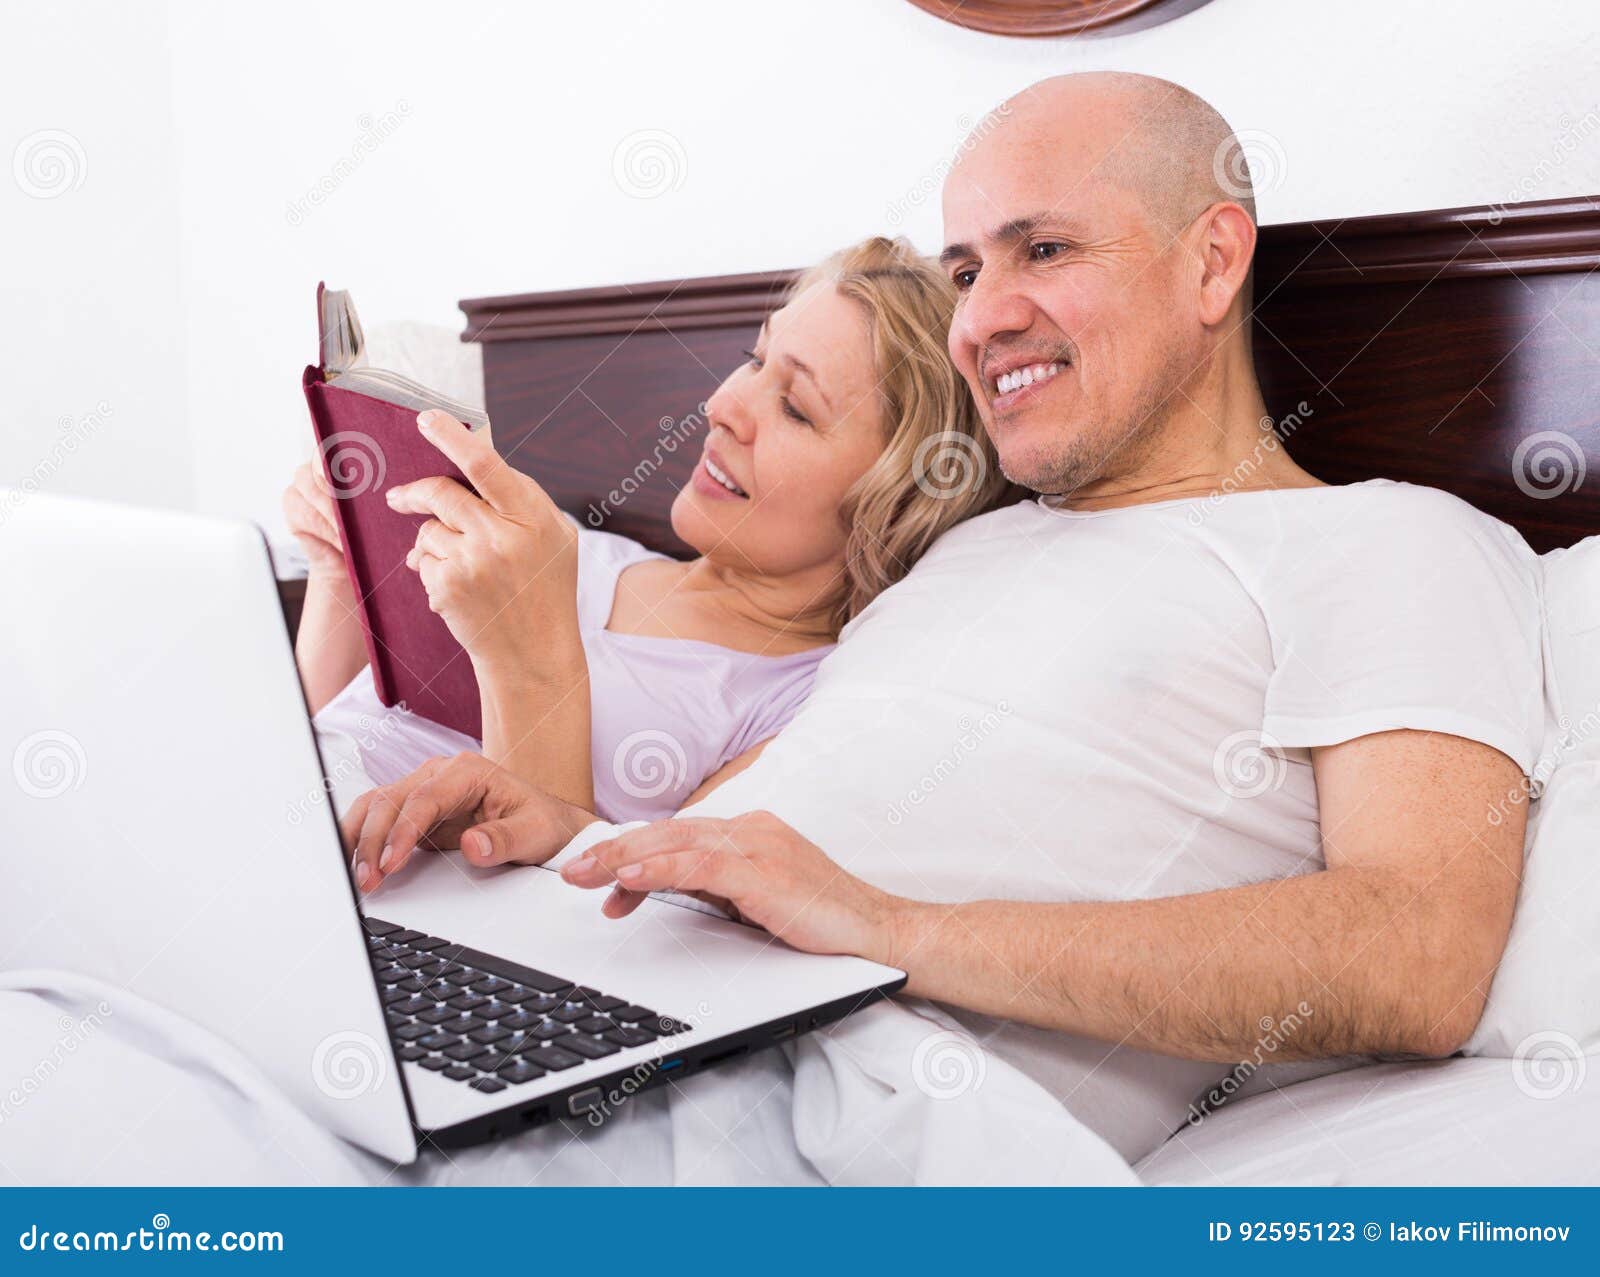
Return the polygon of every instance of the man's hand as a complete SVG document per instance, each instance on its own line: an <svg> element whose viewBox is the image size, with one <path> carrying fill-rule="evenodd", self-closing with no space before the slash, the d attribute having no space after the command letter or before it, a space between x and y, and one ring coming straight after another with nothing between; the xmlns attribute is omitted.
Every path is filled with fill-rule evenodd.
<svg viewBox="0 0 1600 1277"><path fill-rule="evenodd" d="M475 754L464 753L453 758L432 760L402 780L360 796L341 823L346 846L353 849L352 870L358 889L370 890L403 867L417 847L440 849L459 847L471 863L486 866L510 863L540 864L596 818L590 813L553 797Z"/></svg>
<svg viewBox="0 0 1600 1277"><path fill-rule="evenodd" d="M592 846L584 856L563 868L567 882L586 888L620 887L605 904L605 914L617 918L631 911L645 892L672 888L726 902L742 919L762 927L797 948L808 952L856 955L888 963L898 899L847 873L818 848L770 813L757 812L725 820L690 818L664 820Z"/></svg>

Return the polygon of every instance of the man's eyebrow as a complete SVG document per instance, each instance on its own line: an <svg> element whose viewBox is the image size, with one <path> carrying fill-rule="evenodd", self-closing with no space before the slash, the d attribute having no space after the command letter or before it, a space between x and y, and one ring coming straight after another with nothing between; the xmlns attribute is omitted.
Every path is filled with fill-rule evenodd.
<svg viewBox="0 0 1600 1277"><path fill-rule="evenodd" d="M985 239L1007 245L1021 241L1037 231L1051 220L1051 214L1043 211L1011 219L985 234ZM947 266L958 260L974 256L974 251L968 244L956 243L946 247L939 255L940 264Z"/></svg>

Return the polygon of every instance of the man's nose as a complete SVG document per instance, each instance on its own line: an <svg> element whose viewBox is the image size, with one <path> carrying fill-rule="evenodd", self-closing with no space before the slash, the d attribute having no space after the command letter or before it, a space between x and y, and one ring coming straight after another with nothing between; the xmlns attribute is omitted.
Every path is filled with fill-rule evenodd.
<svg viewBox="0 0 1600 1277"><path fill-rule="evenodd" d="M967 292L957 312L955 327L966 344L980 352L997 340L1026 332L1034 319L1034 309L1029 299L1002 271L981 271Z"/></svg>

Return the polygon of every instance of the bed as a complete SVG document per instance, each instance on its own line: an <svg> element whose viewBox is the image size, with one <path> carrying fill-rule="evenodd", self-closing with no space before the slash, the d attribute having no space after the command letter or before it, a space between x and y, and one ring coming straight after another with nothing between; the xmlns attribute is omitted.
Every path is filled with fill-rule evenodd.
<svg viewBox="0 0 1600 1277"><path fill-rule="evenodd" d="M1268 408L1298 462L1332 483L1383 477L1442 487L1515 526L1541 554L1600 532L1600 483L1584 481L1600 445L1600 198L1575 198L1263 227L1256 268L1254 348ZM672 497L694 465L704 403L794 276L788 271L465 299L465 341L481 346L485 397L501 450L579 518L670 553L686 553L667 522ZM1313 1078L1270 1066L1253 1078L1254 1097L1236 1098L1196 1127L1181 1130L1136 1169L1151 1183L1374 1183L1593 1182L1600 1134L1600 1087L1573 1088L1553 1101L1512 1086L1506 1060L1461 1058L1440 1063L1368 1066Z"/></svg>

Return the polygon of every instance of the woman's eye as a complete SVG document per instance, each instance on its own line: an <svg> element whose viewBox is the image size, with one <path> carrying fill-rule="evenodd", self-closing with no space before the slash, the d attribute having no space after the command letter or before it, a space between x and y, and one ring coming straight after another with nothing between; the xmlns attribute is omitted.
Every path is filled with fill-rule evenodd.
<svg viewBox="0 0 1600 1277"><path fill-rule="evenodd" d="M748 363L754 367L759 369L762 365L762 360L759 354L753 350L746 350L742 352L745 356Z"/></svg>
<svg viewBox="0 0 1600 1277"><path fill-rule="evenodd" d="M781 401L784 414L800 424L811 425L810 421L796 409L788 398L784 397Z"/></svg>

